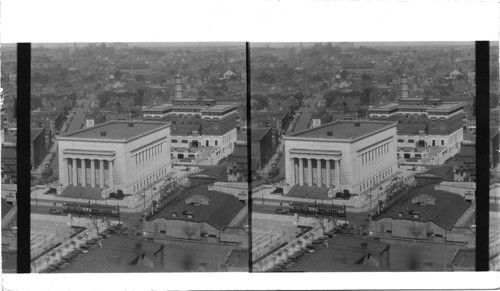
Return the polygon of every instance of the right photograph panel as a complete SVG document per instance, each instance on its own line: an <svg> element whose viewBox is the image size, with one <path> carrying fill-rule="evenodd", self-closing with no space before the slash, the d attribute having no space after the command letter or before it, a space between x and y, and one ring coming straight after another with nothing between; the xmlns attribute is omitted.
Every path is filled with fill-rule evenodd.
<svg viewBox="0 0 500 291"><path fill-rule="evenodd" d="M252 197L252 271L257 272L438 271L473 271L475 267L475 54L473 42L398 42L366 43L254 43L250 44L251 118Z"/></svg>

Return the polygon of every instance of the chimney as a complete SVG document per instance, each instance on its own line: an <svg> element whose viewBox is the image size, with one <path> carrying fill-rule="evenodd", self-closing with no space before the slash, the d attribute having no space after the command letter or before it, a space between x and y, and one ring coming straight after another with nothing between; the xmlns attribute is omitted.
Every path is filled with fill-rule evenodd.
<svg viewBox="0 0 500 291"><path fill-rule="evenodd" d="M135 251L136 255L141 255L142 251L142 243L138 242L135 245Z"/></svg>
<svg viewBox="0 0 500 291"><path fill-rule="evenodd" d="M368 254L368 242L362 242L361 245L361 253L364 257L365 256Z"/></svg>

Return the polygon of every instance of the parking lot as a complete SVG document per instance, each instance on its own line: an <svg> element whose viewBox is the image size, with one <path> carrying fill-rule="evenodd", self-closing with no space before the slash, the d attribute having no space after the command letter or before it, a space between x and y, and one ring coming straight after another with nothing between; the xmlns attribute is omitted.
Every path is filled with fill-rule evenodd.
<svg viewBox="0 0 500 291"><path fill-rule="evenodd" d="M300 231L294 224L294 216L257 213L252 215L252 254L254 259L266 253L281 244L295 237L296 234Z"/></svg>
<svg viewBox="0 0 500 291"><path fill-rule="evenodd" d="M32 217L31 221L30 240L30 247L32 256L36 256L40 253L50 248L58 243L63 241L69 237L71 229L66 225L66 217L60 216L54 216L46 220Z"/></svg>

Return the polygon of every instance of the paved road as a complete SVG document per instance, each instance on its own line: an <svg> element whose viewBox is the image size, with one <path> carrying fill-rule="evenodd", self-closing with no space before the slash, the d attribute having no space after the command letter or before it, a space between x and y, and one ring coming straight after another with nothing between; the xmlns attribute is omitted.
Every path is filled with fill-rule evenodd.
<svg viewBox="0 0 500 291"><path fill-rule="evenodd" d="M120 217L114 218L114 217L109 220L115 221L119 221L125 225L126 227L130 228L134 225L140 225L140 217L144 211L139 211L134 213L125 212L121 212ZM31 213L42 214L49 214L49 209L59 209L62 211L62 209L59 202L56 207L55 207L49 203L44 203L38 202L38 206L35 202L32 202L31 209ZM66 216L66 214L62 214L58 216Z"/></svg>
<svg viewBox="0 0 500 291"><path fill-rule="evenodd" d="M83 106L81 109L78 105L72 110L76 113L74 113L72 121L70 123L69 128L67 132L71 132L75 131L80 130L85 121L84 115L88 110L89 107L91 103L91 98L88 98L83 101Z"/></svg>
<svg viewBox="0 0 500 291"><path fill-rule="evenodd" d="M355 227L358 227L363 225L367 225L367 223L366 218L369 212L351 212L347 211L347 213L346 220ZM252 213L256 213L275 214L275 210L278 208L287 208L273 205L271 205L253 204L255 205L252 205ZM280 214L283 215L293 216L293 214L289 213L287 214Z"/></svg>
<svg viewBox="0 0 500 291"><path fill-rule="evenodd" d="M65 132L72 132L78 130L80 130L85 121L84 115L88 110L92 102L95 97L94 95L90 95L90 97L84 100L83 104L83 108L80 108L78 104L73 108L74 113L73 118L69 124L69 128ZM49 167L53 169L53 174L48 178L59 178L58 152L55 146L55 157ZM57 143L57 141L54 142Z"/></svg>

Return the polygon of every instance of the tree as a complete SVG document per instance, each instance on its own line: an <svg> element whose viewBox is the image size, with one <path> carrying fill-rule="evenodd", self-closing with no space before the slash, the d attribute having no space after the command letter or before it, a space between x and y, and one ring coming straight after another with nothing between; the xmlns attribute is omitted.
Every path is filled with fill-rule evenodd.
<svg viewBox="0 0 500 291"><path fill-rule="evenodd" d="M361 98L361 101L362 105L369 105L370 96L372 92L372 89L368 87L363 89L363 94Z"/></svg>
<svg viewBox="0 0 500 291"><path fill-rule="evenodd" d="M145 89L141 88L138 88L136 94L134 98L135 105L140 106L142 106L144 101L144 99Z"/></svg>
<svg viewBox="0 0 500 291"><path fill-rule="evenodd" d="M263 95L258 95L260 94L252 96L252 99L256 101L255 105L256 109L260 110L261 109L268 107L269 107L269 102L268 97L267 97Z"/></svg>
<svg viewBox="0 0 500 291"><path fill-rule="evenodd" d="M349 72L347 70L343 69L340 71L340 76L342 80L346 80L349 74Z"/></svg>
<svg viewBox="0 0 500 291"><path fill-rule="evenodd" d="M363 73L361 76L362 81L371 81L372 77L372 76L366 73Z"/></svg>

